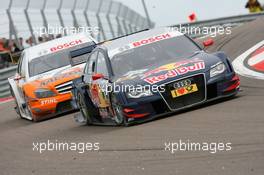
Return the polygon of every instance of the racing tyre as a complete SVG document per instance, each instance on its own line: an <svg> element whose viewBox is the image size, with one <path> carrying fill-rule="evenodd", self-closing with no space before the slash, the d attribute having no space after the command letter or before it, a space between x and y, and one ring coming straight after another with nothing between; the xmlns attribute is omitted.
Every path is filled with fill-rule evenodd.
<svg viewBox="0 0 264 175"><path fill-rule="evenodd" d="M85 120L85 124L88 125L92 124L90 111L89 111L85 102L85 100L83 96L82 97L81 93L78 92L77 97L77 102L80 109L80 111Z"/></svg>
<svg viewBox="0 0 264 175"><path fill-rule="evenodd" d="M26 109L27 115L31 118L33 122L39 122L40 120L35 117L32 113L28 106L29 105L26 105Z"/></svg>
<svg viewBox="0 0 264 175"><path fill-rule="evenodd" d="M126 117L124 115L122 111L123 111L123 110L122 106L121 106L117 104L113 104L112 108L113 108L115 114L114 119L116 123L116 124L120 126L120 125L129 126L129 124Z"/></svg>

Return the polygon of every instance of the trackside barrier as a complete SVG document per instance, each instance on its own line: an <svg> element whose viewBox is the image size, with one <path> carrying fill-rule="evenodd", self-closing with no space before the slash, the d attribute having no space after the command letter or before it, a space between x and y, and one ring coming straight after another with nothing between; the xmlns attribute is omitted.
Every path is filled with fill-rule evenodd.
<svg viewBox="0 0 264 175"><path fill-rule="evenodd" d="M171 27L175 27L179 28L180 26L183 27L212 27L214 26L235 27L245 23L248 22L255 20L260 17L264 17L264 12L260 12L262 13L257 13L242 15L228 17L213 19L209 20L199 21L191 23L184 23L171 26ZM194 34L189 36L195 38L199 37L201 37L204 35L200 34Z"/></svg>
<svg viewBox="0 0 264 175"><path fill-rule="evenodd" d="M0 71L0 98L2 98L7 97L11 95L10 93L8 81L7 79L15 74L17 67L18 66L13 66L8 68L2 69Z"/></svg>

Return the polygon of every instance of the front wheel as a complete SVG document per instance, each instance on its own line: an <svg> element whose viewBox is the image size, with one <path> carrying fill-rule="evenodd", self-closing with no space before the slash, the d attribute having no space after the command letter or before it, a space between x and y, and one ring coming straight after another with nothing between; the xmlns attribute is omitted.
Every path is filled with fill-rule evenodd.
<svg viewBox="0 0 264 175"><path fill-rule="evenodd" d="M127 120L127 116L126 118L123 113L123 109L122 106L121 106L117 104L113 104L112 107L114 111L114 119L116 123L116 124L120 126L120 125L129 126L129 124Z"/></svg>
<svg viewBox="0 0 264 175"><path fill-rule="evenodd" d="M18 103L13 91L11 87L10 88L11 95L14 99L15 103L16 106L14 108L16 112L19 116L21 119L22 117Z"/></svg>
<svg viewBox="0 0 264 175"><path fill-rule="evenodd" d="M84 122L86 125L90 125L92 123L91 118L90 112L89 111L85 102L85 100L81 94L82 93L78 93L77 98L77 102L80 109L80 111L82 115L84 118Z"/></svg>

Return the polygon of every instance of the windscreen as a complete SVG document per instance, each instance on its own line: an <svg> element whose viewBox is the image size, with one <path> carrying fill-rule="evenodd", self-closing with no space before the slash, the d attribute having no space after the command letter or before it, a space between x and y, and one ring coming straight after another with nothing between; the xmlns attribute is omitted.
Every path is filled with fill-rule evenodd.
<svg viewBox="0 0 264 175"><path fill-rule="evenodd" d="M69 66L69 65L74 66L86 62L89 53L95 48L95 44L93 43L87 43L83 45L79 45L70 49L62 51L36 58L29 62L29 76L31 77L37 75L54 70L62 67Z"/></svg>
<svg viewBox="0 0 264 175"><path fill-rule="evenodd" d="M125 74L130 71L139 70L149 66L163 62L169 61L173 60L174 61L183 57L187 57L191 55L196 52L202 50L188 38L184 35L176 37L170 39L166 39L161 41L130 49L115 55L111 58L111 62L115 76L121 76Z"/></svg>
<svg viewBox="0 0 264 175"><path fill-rule="evenodd" d="M30 77L44 73L56 69L70 65L69 54L68 52L59 52L57 53L51 54L36 58L29 62L29 75Z"/></svg>

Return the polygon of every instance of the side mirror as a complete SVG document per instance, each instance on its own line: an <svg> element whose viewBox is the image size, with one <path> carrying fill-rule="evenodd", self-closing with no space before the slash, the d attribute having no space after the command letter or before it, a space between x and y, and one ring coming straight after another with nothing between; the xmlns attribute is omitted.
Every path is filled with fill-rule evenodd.
<svg viewBox="0 0 264 175"><path fill-rule="evenodd" d="M82 74L80 78L80 79L83 83L84 79L84 74Z"/></svg>
<svg viewBox="0 0 264 175"><path fill-rule="evenodd" d="M93 75L92 76L92 80L94 81L99 79L103 79L104 77L104 75L100 73L98 73Z"/></svg>
<svg viewBox="0 0 264 175"><path fill-rule="evenodd" d="M214 44L214 40L212 39L207 39L207 40L203 42L203 46L206 47L212 46Z"/></svg>

